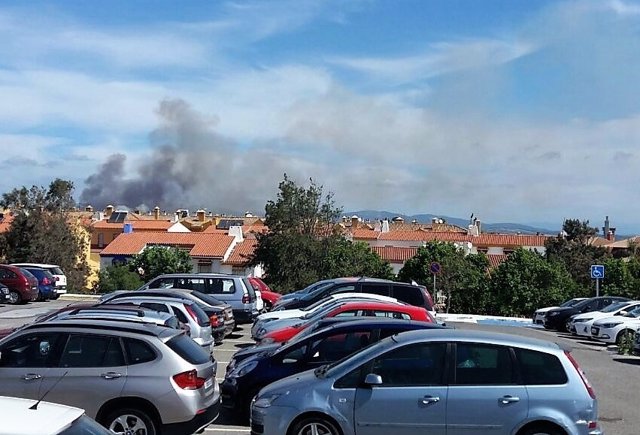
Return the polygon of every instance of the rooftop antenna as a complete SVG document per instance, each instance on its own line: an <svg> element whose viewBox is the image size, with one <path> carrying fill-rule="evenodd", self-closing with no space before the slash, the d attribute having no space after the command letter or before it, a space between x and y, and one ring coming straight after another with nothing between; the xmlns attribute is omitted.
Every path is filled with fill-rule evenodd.
<svg viewBox="0 0 640 435"><path fill-rule="evenodd" d="M38 405L40 404L43 399L47 396L49 392L53 390L57 385L68 373L68 371L65 371L56 381L40 398L37 402L32 405L32 406L28 408L32 410L37 410Z"/></svg>

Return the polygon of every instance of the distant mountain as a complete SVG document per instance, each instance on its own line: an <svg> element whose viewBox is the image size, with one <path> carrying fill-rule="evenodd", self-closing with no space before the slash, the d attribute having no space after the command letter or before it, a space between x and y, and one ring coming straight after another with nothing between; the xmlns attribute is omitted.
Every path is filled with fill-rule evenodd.
<svg viewBox="0 0 640 435"><path fill-rule="evenodd" d="M360 218L371 221L382 220L386 218L390 220L398 216L403 218L407 223L415 220L420 223L431 223L433 218L437 218L442 219L448 223L467 228L469 224L469 219L465 219L447 216L429 214L407 215L385 211L369 210L344 212L344 216L350 217L356 215ZM495 223L481 222L482 232L508 233L535 234L537 233L551 235L556 235L561 229L551 229L516 223Z"/></svg>

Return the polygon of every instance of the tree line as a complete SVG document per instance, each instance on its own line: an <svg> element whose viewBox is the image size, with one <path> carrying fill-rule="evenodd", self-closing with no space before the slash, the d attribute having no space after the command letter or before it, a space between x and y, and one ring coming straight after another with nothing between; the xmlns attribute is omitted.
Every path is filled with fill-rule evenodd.
<svg viewBox="0 0 640 435"><path fill-rule="evenodd" d="M265 223L270 231L256 235L257 246L247 265L261 265L266 272L265 281L277 291L286 293L300 289L316 281L343 276L367 276L423 284L433 292L433 276L428 266L436 261L442 266L437 278L437 293L446 296L443 309L452 312L515 316L529 316L538 307L558 304L573 297L594 295L594 285L589 274L590 264L604 264L606 269L605 279L601 282L601 293L640 299L640 256L634 245L620 257L614 257L606 249L591 245L590 240L598 232L585 221L570 218L564 222L561 235L547 239L544 254L519 248L496 268L490 268L487 256L481 253L468 255L451 243L433 241L421 246L395 277L389 263L381 259L366 243L349 240L337 222L343 211L336 205L332 193L324 194L323 187L310 179L307 187L298 185L285 174L278 187L277 197L265 204ZM34 262L59 264L66 272L70 290L80 291L88 286L89 268L86 255L90 239L69 216L69 211L76 210L73 194L74 186L70 181L56 179L47 188L35 186L18 188L3 195L0 205L13 213L13 221L8 231L0 235L0 257L6 262ZM106 292L118 289L134 289L162 273L192 271L188 253L174 248L154 247L146 249L126 264L101 270L95 291Z"/></svg>

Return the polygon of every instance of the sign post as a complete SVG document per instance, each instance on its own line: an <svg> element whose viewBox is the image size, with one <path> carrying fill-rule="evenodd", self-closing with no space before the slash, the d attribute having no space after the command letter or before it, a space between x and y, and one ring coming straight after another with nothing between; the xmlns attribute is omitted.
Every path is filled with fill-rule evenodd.
<svg viewBox="0 0 640 435"><path fill-rule="evenodd" d="M599 296L599 292L600 282L601 279L604 279L605 273L605 269L604 265L592 265L591 264L590 271L591 278L596 280L596 296Z"/></svg>
<svg viewBox="0 0 640 435"><path fill-rule="evenodd" d="M433 276L433 296L437 298L436 276L441 270L441 265L437 262L434 262L430 263L429 269Z"/></svg>

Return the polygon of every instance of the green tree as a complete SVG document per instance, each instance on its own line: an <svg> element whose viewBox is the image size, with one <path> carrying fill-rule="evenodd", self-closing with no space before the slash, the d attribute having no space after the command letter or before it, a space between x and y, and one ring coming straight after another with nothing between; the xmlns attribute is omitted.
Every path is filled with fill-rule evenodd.
<svg viewBox="0 0 640 435"><path fill-rule="evenodd" d="M190 255L187 251L175 247L161 246L151 246L146 248L139 254L134 256L128 264L130 270L138 273L143 280L147 282L162 274L169 273L187 273L191 272L193 268Z"/></svg>
<svg viewBox="0 0 640 435"><path fill-rule="evenodd" d="M538 307L545 306L558 305L571 297L575 296L575 284L561 262L547 261L540 253L520 248L508 256L508 258L491 273L490 291L493 302L493 314L507 316L530 316Z"/></svg>
<svg viewBox="0 0 640 435"><path fill-rule="evenodd" d="M640 297L640 261L635 257L626 258L626 259L608 257L602 263L605 267L605 277L600 284L600 295L615 295L628 297L634 299Z"/></svg>
<svg viewBox="0 0 640 435"><path fill-rule="evenodd" d="M56 179L50 185L48 189L40 186L24 187L3 194L0 204L3 208L11 210L14 216L10 229L0 237L0 248L2 256L9 262L29 262L57 264L63 269L67 277L68 287L72 290L84 289L89 267L86 260L86 253L88 242L74 224L69 221L67 212L73 208L73 182Z"/></svg>
<svg viewBox="0 0 640 435"><path fill-rule="evenodd" d="M398 274L398 279L407 282L414 281L427 287L433 292L433 275L430 269L431 263L436 262L440 264L440 271L436 277L436 285L438 290L443 292L447 297L447 311L482 313L486 308L487 297L486 292L486 271L489 263L484 255L465 255L463 251L452 243L433 241L419 248L415 256L408 260Z"/></svg>
<svg viewBox="0 0 640 435"><path fill-rule="evenodd" d="M322 279L331 277L350 276L366 276L387 279L394 279L393 271L389 263L383 260L364 242L351 242L342 237L338 237L334 236L323 241L328 247L326 257L321 261L324 266L320 273Z"/></svg>
<svg viewBox="0 0 640 435"><path fill-rule="evenodd" d="M580 294L575 296L592 296L594 285L590 275L590 266L593 264L599 264L607 255L606 248L594 246L589 243L591 238L597 234L597 229L589 226L589 221L581 221L577 219L566 219L563 224L563 233L557 237L548 239L545 245L547 259L561 262L565 267L579 287Z"/></svg>
<svg viewBox="0 0 640 435"><path fill-rule="evenodd" d="M134 290L142 286L143 282L138 273L131 271L128 265L120 265L118 266L111 266L104 269L100 270L97 286L94 290L98 293L107 293L118 290Z"/></svg>

